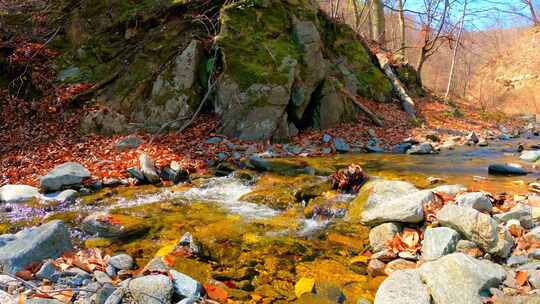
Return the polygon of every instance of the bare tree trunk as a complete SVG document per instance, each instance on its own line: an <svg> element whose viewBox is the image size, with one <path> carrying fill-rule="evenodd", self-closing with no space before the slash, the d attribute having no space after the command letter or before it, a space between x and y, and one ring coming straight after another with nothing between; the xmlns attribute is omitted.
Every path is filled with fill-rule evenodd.
<svg viewBox="0 0 540 304"><path fill-rule="evenodd" d="M385 43L385 27L384 10L384 6L381 0L371 0L372 4L372 14L373 36L374 40L378 42L383 47Z"/></svg>
<svg viewBox="0 0 540 304"><path fill-rule="evenodd" d="M403 58L406 58L406 40L405 21L403 4L403 0L398 0L398 8L400 34L400 39L399 52Z"/></svg>
<svg viewBox="0 0 540 304"><path fill-rule="evenodd" d="M373 0L366 0L367 12L368 33L368 37L370 40L374 40L373 29L373 21L372 16L373 8L372 1L375 1Z"/></svg>
<svg viewBox="0 0 540 304"><path fill-rule="evenodd" d="M393 69L389 63L388 59L385 54L379 52L376 56L382 69L390 80L394 90L397 94L401 102L403 108L412 118L416 118L415 106L414 102L407 93L404 87L394 72Z"/></svg>
<svg viewBox="0 0 540 304"><path fill-rule="evenodd" d="M417 73L417 79L420 86L423 87L422 74L423 67L426 59L426 52L424 48L422 48L418 60L416 67Z"/></svg>
<svg viewBox="0 0 540 304"><path fill-rule="evenodd" d="M451 90L453 77L454 75L456 59L457 59L458 50L463 32L464 26L464 21L466 13L467 5L467 0L465 0L464 3L463 10L460 22L460 26L455 46L453 53L451 64L448 81L446 92L444 98L446 100L447 100Z"/></svg>
<svg viewBox="0 0 540 304"><path fill-rule="evenodd" d="M540 21L537 15L534 7L533 4L532 0L527 0L527 4L529 8L531 13L531 17L533 22L535 25L539 25L540 23Z"/></svg>

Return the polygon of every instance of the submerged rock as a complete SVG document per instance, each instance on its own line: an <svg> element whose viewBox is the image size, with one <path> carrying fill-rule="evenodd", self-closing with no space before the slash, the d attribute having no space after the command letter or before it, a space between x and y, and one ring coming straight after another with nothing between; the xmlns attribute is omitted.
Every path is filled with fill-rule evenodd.
<svg viewBox="0 0 540 304"><path fill-rule="evenodd" d="M434 151L433 146L429 143L420 143L422 144L414 145L409 149L408 149L406 153L409 154L413 155L417 155L432 154Z"/></svg>
<svg viewBox="0 0 540 304"><path fill-rule="evenodd" d="M199 298L205 295L204 288L199 282L189 276L174 270L169 271L171 278L173 282L174 289L177 294L183 297L190 298Z"/></svg>
<svg viewBox="0 0 540 304"><path fill-rule="evenodd" d="M535 162L540 159L540 151L536 150L525 150L527 151L523 151L520 156L520 159L529 162Z"/></svg>
<svg viewBox="0 0 540 304"><path fill-rule="evenodd" d="M85 178L89 178L91 175L89 171L79 163L72 162L68 162L60 165L56 167L46 175L39 178L40 182L40 186L44 191L49 192L58 191L68 187L80 185L80 184Z"/></svg>
<svg viewBox="0 0 540 304"><path fill-rule="evenodd" d="M109 261L108 263L114 267L119 270L128 270L132 268L134 264L134 262L133 258L129 255L124 253L125 254L120 254L112 256Z"/></svg>
<svg viewBox="0 0 540 304"><path fill-rule="evenodd" d="M384 280L377 291L374 302L376 304L430 304L431 300L428 288L422 281L417 270L399 270L391 273L389 277Z"/></svg>
<svg viewBox="0 0 540 304"><path fill-rule="evenodd" d="M37 188L31 186L25 185L5 185L0 188L0 203L14 203L26 201L39 196L39 192Z"/></svg>
<svg viewBox="0 0 540 304"><path fill-rule="evenodd" d="M374 225L387 222L418 223L422 221L424 216L423 206L434 199L433 192L429 190L424 190L422 191L417 191L407 195L399 197L395 199L386 201L382 201L376 204L370 204L366 205L364 210L361 215L361 222L366 225Z"/></svg>
<svg viewBox="0 0 540 304"><path fill-rule="evenodd" d="M493 164L488 166L488 173L494 175L525 175L529 173L524 169L515 165L507 164Z"/></svg>
<svg viewBox="0 0 540 304"><path fill-rule="evenodd" d="M72 246L68 230L62 221L56 220L39 226L25 229L13 235L4 235L0 236L0 264L6 272L14 274L16 272L21 270L33 262L40 262L45 259L51 258L53 259L57 258L64 252L72 249Z"/></svg>
<svg viewBox="0 0 540 304"><path fill-rule="evenodd" d="M149 228L143 219L124 215L113 215L103 212L98 212L91 214L84 219L82 223L82 229L87 233L100 237L106 238L121 239L130 236L142 234Z"/></svg>
<svg viewBox="0 0 540 304"><path fill-rule="evenodd" d="M489 295L489 288L498 286L506 277L506 272L504 268L492 262L485 260L478 260L462 253L454 253L443 257L435 261L424 263L419 269L420 277L427 285L435 303L440 304L461 304L482 303L482 295Z"/></svg>

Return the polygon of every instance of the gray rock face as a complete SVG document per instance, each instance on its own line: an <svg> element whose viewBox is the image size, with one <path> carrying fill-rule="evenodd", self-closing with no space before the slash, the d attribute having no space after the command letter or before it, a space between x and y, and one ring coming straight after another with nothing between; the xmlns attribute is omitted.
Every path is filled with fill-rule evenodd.
<svg viewBox="0 0 540 304"><path fill-rule="evenodd" d="M203 57L203 48L201 42L196 40L192 40L182 53L177 56L169 67L162 72L153 83L149 100L141 105L141 110L134 115L139 121L144 120L145 123L160 128L165 122L169 122L182 117L190 117L197 107L201 97L197 93L200 89L197 84L198 70L201 61ZM179 127L180 121L171 123L173 124L168 127L173 129Z"/></svg>
<svg viewBox="0 0 540 304"><path fill-rule="evenodd" d="M382 201L376 204L368 204L365 208L361 215L361 222L367 225L374 225L387 222L418 223L422 221L424 216L423 205L433 200L433 192L429 190L422 190L424 191L419 191L387 201Z"/></svg>
<svg viewBox="0 0 540 304"><path fill-rule="evenodd" d="M5 272L14 273L21 270L26 266L35 261L41 261L48 258L57 258L66 251L72 249L69 233L63 222L56 220L42 225L38 227L29 228L21 231L14 235L2 235L0 241L0 264Z"/></svg>
<svg viewBox="0 0 540 304"><path fill-rule="evenodd" d="M434 152L432 145L429 143L420 143L422 144L414 145L409 149L408 149L406 153L408 154L415 155L419 155L430 154Z"/></svg>
<svg viewBox="0 0 540 304"><path fill-rule="evenodd" d="M40 187L47 192L58 191L71 186L78 185L86 178L89 178L91 175L89 171L79 163L72 162L68 162L63 164L56 167L46 175L39 178L40 182Z"/></svg>
<svg viewBox="0 0 540 304"><path fill-rule="evenodd" d="M461 185L457 184L459 185L442 185L431 189L432 191L438 193L442 193L450 195L456 195L463 192L467 191L467 189L465 186Z"/></svg>
<svg viewBox="0 0 540 304"><path fill-rule="evenodd" d="M400 225L393 223L386 223L379 225L372 228L369 233L369 239L370 245L373 249L374 253L380 251L386 248L389 240L393 239L395 235L401 231Z"/></svg>
<svg viewBox="0 0 540 304"><path fill-rule="evenodd" d="M441 304L462 304L481 303L481 299L480 292L487 291L492 287L496 287L506 278L506 271L500 266L489 261L476 259L461 253L454 253L443 257L435 261L424 263L419 269L421 280L426 283L431 293L434 303Z"/></svg>
<svg viewBox="0 0 540 304"><path fill-rule="evenodd" d="M137 303L152 304L156 304L171 303L173 291L173 286L171 280L167 276L161 275L149 275L133 279L129 285L129 289L133 297Z"/></svg>
<svg viewBox="0 0 540 304"><path fill-rule="evenodd" d="M438 212L437 217L439 223L443 226L449 227L459 232L466 238L478 244L483 249L490 253L497 254L498 243L499 239L497 228L497 222L493 220L490 216L479 212L476 210L470 208L453 205L446 205Z"/></svg>
<svg viewBox="0 0 540 304"><path fill-rule="evenodd" d="M204 294L204 289L202 285L197 281L189 276L174 270L172 270L169 272L173 281L174 290L178 295L189 298L201 298Z"/></svg>
<svg viewBox="0 0 540 304"><path fill-rule="evenodd" d="M481 192L471 192L469 193L465 193L458 195L455 199L458 205L475 209L481 212L491 212L493 207L491 202L489 198L485 194Z"/></svg>
<svg viewBox="0 0 540 304"><path fill-rule="evenodd" d="M31 186L25 185L5 185L0 188L0 203L13 203L26 201L38 196L39 196L39 192L37 188Z"/></svg>
<svg viewBox="0 0 540 304"><path fill-rule="evenodd" d="M460 240L460 236L458 232L450 228L444 227L437 227L435 228L429 228L425 230L424 235L424 239L422 245L422 259L428 261L435 260L445 255L452 253L456 250L456 246L459 240Z"/></svg>
<svg viewBox="0 0 540 304"><path fill-rule="evenodd" d="M152 160L146 153L142 153L139 158L139 163L140 169L142 173L148 182L155 184L160 183L161 180Z"/></svg>
<svg viewBox="0 0 540 304"><path fill-rule="evenodd" d="M348 144L341 138L335 138L334 141L334 146L337 152L343 153L350 152L351 149L349 144Z"/></svg>
<svg viewBox="0 0 540 304"><path fill-rule="evenodd" d="M126 254L119 254L110 258L109 263L109 265L111 265L117 269L122 270L128 270L132 268L134 264L134 260L133 259L130 255Z"/></svg>
<svg viewBox="0 0 540 304"><path fill-rule="evenodd" d="M399 270L391 273L389 277L383 281L376 293L374 304L431 304L431 298L427 286L422 283L420 276L417 270Z"/></svg>
<svg viewBox="0 0 540 304"><path fill-rule="evenodd" d="M521 226L528 229L532 228L534 226L534 222L532 216L532 210L530 206L522 206L520 207L516 207L507 212L493 215L493 218L499 222L505 223L511 220L518 220Z"/></svg>

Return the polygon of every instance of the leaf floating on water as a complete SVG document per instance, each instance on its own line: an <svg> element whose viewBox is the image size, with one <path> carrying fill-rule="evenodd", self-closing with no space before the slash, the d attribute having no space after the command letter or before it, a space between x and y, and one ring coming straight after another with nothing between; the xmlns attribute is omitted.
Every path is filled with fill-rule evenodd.
<svg viewBox="0 0 540 304"><path fill-rule="evenodd" d="M168 255L172 253L176 248L179 241L177 240L175 240L167 243L156 252L155 257L163 257Z"/></svg>
<svg viewBox="0 0 540 304"><path fill-rule="evenodd" d="M295 296L300 297L304 294L308 293L312 293L312 292L314 288L315 280L316 279L303 277L296 283L295 288Z"/></svg>
<svg viewBox="0 0 540 304"><path fill-rule="evenodd" d="M208 296L209 297L214 300L219 301L225 302L228 298L228 294L226 290L222 288L212 284L203 284Z"/></svg>
<svg viewBox="0 0 540 304"><path fill-rule="evenodd" d="M355 257L354 257L349 260L350 264L354 264L358 263L363 264L367 264L369 262L370 258L366 256L360 255Z"/></svg>

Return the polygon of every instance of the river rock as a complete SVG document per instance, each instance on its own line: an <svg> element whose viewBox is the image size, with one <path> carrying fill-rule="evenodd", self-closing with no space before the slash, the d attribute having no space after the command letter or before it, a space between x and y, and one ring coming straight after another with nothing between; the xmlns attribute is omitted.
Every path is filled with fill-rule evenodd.
<svg viewBox="0 0 540 304"><path fill-rule="evenodd" d="M528 273L528 279L534 289L540 289L540 270L533 270Z"/></svg>
<svg viewBox="0 0 540 304"><path fill-rule="evenodd" d="M25 185L5 185L0 188L0 203L14 203L26 201L39 196L39 192L37 188L31 186Z"/></svg>
<svg viewBox="0 0 540 304"><path fill-rule="evenodd" d="M460 239L460 236L458 232L450 228L446 227L437 227L435 228L429 228L425 230L424 235L424 239L422 245L422 260L428 261L435 260L443 256L454 252L457 244Z"/></svg>
<svg viewBox="0 0 540 304"><path fill-rule="evenodd" d="M459 240L456 246L456 252L460 252L474 257L480 257L482 253L478 246L479 245L474 242L467 240Z"/></svg>
<svg viewBox="0 0 540 304"><path fill-rule="evenodd" d="M511 220L518 220L523 228L529 229L534 226L534 221L532 215L532 208L529 206L517 206L508 211L504 213L494 214L493 218L499 222L505 223Z"/></svg>
<svg viewBox="0 0 540 304"><path fill-rule="evenodd" d="M78 186L85 178L89 178L91 175L89 171L79 163L71 162L67 162L56 167L46 175L39 178L40 186L44 191L49 192L57 191L73 186Z"/></svg>
<svg viewBox="0 0 540 304"><path fill-rule="evenodd" d="M493 207L491 201L488 196L481 192L472 192L468 193L459 194L455 199L458 205L475 209L481 212L491 212Z"/></svg>
<svg viewBox="0 0 540 304"><path fill-rule="evenodd" d="M370 245L374 252L381 251L387 247L387 242L395 237L395 235L401 231L401 226L395 223L385 223L372 228L369 233L369 239Z"/></svg>
<svg viewBox="0 0 540 304"><path fill-rule="evenodd" d="M95 295L95 304L104 304L110 296L114 293L115 289L112 285L111 282L104 282L103 284L102 282L102 287L98 289Z"/></svg>
<svg viewBox="0 0 540 304"><path fill-rule="evenodd" d="M107 283L111 284L112 282L111 278L104 272L97 270L93 272L93 274L96 281L102 285Z"/></svg>
<svg viewBox="0 0 540 304"><path fill-rule="evenodd" d="M384 270L385 275L389 275L394 272L399 270L412 269L416 269L417 265L415 262L403 258L399 258L388 262Z"/></svg>
<svg viewBox="0 0 540 304"><path fill-rule="evenodd" d="M536 242L540 242L540 226L538 227L536 227L527 233L526 233L524 237L528 240L534 241Z"/></svg>
<svg viewBox="0 0 540 304"><path fill-rule="evenodd" d="M168 273L170 273L172 279L175 292L179 295L183 297L192 298L199 298L204 296L204 287L197 281L189 276L174 270L172 270Z"/></svg>
<svg viewBox="0 0 540 304"><path fill-rule="evenodd" d="M467 190L467 188L463 185L457 184L455 185L442 185L431 189L433 192L438 193L442 193L450 195L456 195L460 193L468 191Z"/></svg>
<svg viewBox="0 0 540 304"><path fill-rule="evenodd" d="M173 291L173 286L171 281L166 275L149 275L133 279L129 285L129 289L136 302L140 304L156 304L171 303Z"/></svg>
<svg viewBox="0 0 540 304"><path fill-rule="evenodd" d="M419 269L420 277L427 285L436 304L463 304L482 303L480 293L487 291L492 287L496 287L506 278L506 271L500 266L487 260L478 260L462 253L453 253L431 262L424 263Z"/></svg>
<svg viewBox="0 0 540 304"><path fill-rule="evenodd" d="M494 175L526 175L528 172L524 169L515 165L507 164L493 164L488 166L488 173Z"/></svg>
<svg viewBox="0 0 540 304"><path fill-rule="evenodd" d="M130 255L126 254L119 254L112 257L111 257L108 263L114 267L119 270L128 270L132 268L134 264L134 260L133 259Z"/></svg>
<svg viewBox="0 0 540 304"><path fill-rule="evenodd" d="M420 143L422 144L414 145L409 149L408 149L406 153L408 154L415 155L419 155L430 154L434 152L433 147L430 143Z"/></svg>
<svg viewBox="0 0 540 304"><path fill-rule="evenodd" d="M30 299L26 299L24 303L27 304L64 304L60 301L55 299L41 298L28 298ZM2 302L3 304L5 303L3 302Z"/></svg>
<svg viewBox="0 0 540 304"><path fill-rule="evenodd" d="M39 226L25 229L13 235L4 235L0 236L0 264L5 271L12 274L23 269L31 263L35 261L41 262L42 260L50 258L54 259L59 257L64 252L72 249L69 233L63 221L55 220Z"/></svg>
<svg viewBox="0 0 540 304"><path fill-rule="evenodd" d="M136 136L128 136L128 137L118 140L115 145L115 149L119 151L125 151L138 148L144 141L140 138Z"/></svg>
<svg viewBox="0 0 540 304"><path fill-rule="evenodd" d="M446 205L437 213L437 219L442 226L449 227L461 233L466 238L480 245L481 248L492 254L503 256L507 252L498 252L498 250L502 250L505 248L501 248L502 244L499 244L499 234L497 228L497 222L488 215L481 213L474 209L455 205Z"/></svg>
<svg viewBox="0 0 540 304"><path fill-rule="evenodd" d="M105 304L118 304L122 303L122 300L125 294L125 288L121 288L123 287L113 290L115 291L108 297L104 303Z"/></svg>
<svg viewBox="0 0 540 304"><path fill-rule="evenodd" d="M147 181L153 184L157 184L161 181L156 169L154 163L150 157L145 153L142 153L139 158L139 163L140 169Z"/></svg>
<svg viewBox="0 0 540 304"><path fill-rule="evenodd" d="M525 150L524 152L523 150L520 156L520 159L524 161L531 162L535 162L540 159L540 151L536 150Z"/></svg>
<svg viewBox="0 0 540 304"><path fill-rule="evenodd" d="M367 269L368 274L373 277L385 275L384 271L386 267L385 263L378 259L371 258L369 261Z"/></svg>
<svg viewBox="0 0 540 304"><path fill-rule="evenodd" d="M45 194L45 199L59 202L72 202L76 200L79 196L79 192L75 190L71 189L68 189L57 193L46 195Z"/></svg>
<svg viewBox="0 0 540 304"><path fill-rule="evenodd" d="M350 152L351 149L349 144L348 144L341 138L334 138L334 146L337 152L341 153L345 153Z"/></svg>
<svg viewBox="0 0 540 304"><path fill-rule="evenodd" d="M433 191L427 190L419 191L388 201L382 201L376 204L367 204L361 215L361 221L363 224L372 226L378 224L388 222L417 223L422 222L424 214L423 206L434 199Z"/></svg>
<svg viewBox="0 0 540 304"><path fill-rule="evenodd" d="M430 304L431 300L428 288L423 283L417 270L399 270L392 273L388 278L384 280L377 291L374 302L376 304Z"/></svg>
<svg viewBox="0 0 540 304"><path fill-rule="evenodd" d="M148 228L148 226L143 219L129 216L115 215L110 215L104 212L97 212L89 215L82 221L82 228L86 233L105 238L119 239L139 234L145 232Z"/></svg>
<svg viewBox="0 0 540 304"><path fill-rule="evenodd" d="M477 144L479 141L477 134L473 131L466 136L466 142L474 144Z"/></svg>

